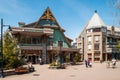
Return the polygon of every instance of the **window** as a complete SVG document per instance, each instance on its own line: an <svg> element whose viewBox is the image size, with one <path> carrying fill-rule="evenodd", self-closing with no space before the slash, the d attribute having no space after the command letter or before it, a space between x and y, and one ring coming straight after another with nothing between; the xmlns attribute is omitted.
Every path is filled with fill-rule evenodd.
<svg viewBox="0 0 120 80"><path fill-rule="evenodd" d="M91 50L92 49L92 45L88 45L88 50Z"/></svg>
<svg viewBox="0 0 120 80"><path fill-rule="evenodd" d="M101 28L101 32L106 32L106 28Z"/></svg>
<svg viewBox="0 0 120 80"><path fill-rule="evenodd" d="M37 39L36 38L32 38L32 43L35 44L37 43Z"/></svg>
<svg viewBox="0 0 120 80"><path fill-rule="evenodd" d="M99 42L99 36L94 36L94 38L95 42Z"/></svg>
<svg viewBox="0 0 120 80"><path fill-rule="evenodd" d="M58 41L58 46L63 46L63 41Z"/></svg>
<svg viewBox="0 0 120 80"><path fill-rule="evenodd" d="M26 38L24 37L21 38L21 43L26 43Z"/></svg>
<svg viewBox="0 0 120 80"><path fill-rule="evenodd" d="M88 53L88 57L91 61L92 55L92 53Z"/></svg>
<svg viewBox="0 0 120 80"><path fill-rule="evenodd" d="M100 28L95 28L94 27L93 32L100 32Z"/></svg>
<svg viewBox="0 0 120 80"><path fill-rule="evenodd" d="M87 33L92 32L92 29L88 29L87 32Z"/></svg>
<svg viewBox="0 0 120 80"><path fill-rule="evenodd" d="M94 44L94 48L95 50L99 50L99 44Z"/></svg>
<svg viewBox="0 0 120 80"><path fill-rule="evenodd" d="M90 35L88 38L88 42L91 42L92 41L92 37Z"/></svg>
<svg viewBox="0 0 120 80"><path fill-rule="evenodd" d="M78 43L78 46L81 46L81 43Z"/></svg>
<svg viewBox="0 0 120 80"><path fill-rule="evenodd" d="M49 46L53 46L53 41L50 41L49 44Z"/></svg>
<svg viewBox="0 0 120 80"><path fill-rule="evenodd" d="M30 44L31 44L31 38L27 38L27 43Z"/></svg>

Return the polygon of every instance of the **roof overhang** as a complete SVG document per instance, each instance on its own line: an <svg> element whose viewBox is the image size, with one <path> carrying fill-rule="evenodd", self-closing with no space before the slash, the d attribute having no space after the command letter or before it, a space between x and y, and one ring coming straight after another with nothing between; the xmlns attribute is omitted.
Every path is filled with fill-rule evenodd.
<svg viewBox="0 0 120 80"><path fill-rule="evenodd" d="M25 50L42 50L44 48L41 46L20 46L21 51L22 49ZM75 48L66 48L62 47L61 50L61 51L68 52L79 52L79 49ZM60 47L47 46L47 50L50 51L58 51L59 52L60 51Z"/></svg>
<svg viewBox="0 0 120 80"><path fill-rule="evenodd" d="M53 29L45 28L40 29L38 28L12 28L12 30L10 32L13 34L18 34L18 33L22 35L33 35L40 36L45 34L48 35L52 35L54 30Z"/></svg>

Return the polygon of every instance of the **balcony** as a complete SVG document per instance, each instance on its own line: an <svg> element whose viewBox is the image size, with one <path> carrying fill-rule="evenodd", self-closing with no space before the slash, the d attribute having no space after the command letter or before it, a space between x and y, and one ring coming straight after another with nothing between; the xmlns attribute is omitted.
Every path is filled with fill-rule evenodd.
<svg viewBox="0 0 120 80"><path fill-rule="evenodd" d="M115 48L107 48L107 53L116 53L120 52L119 49Z"/></svg>
<svg viewBox="0 0 120 80"><path fill-rule="evenodd" d="M31 49L38 50L42 50L42 44L20 44L19 47L21 49Z"/></svg>
<svg viewBox="0 0 120 80"><path fill-rule="evenodd" d="M19 47L21 49L26 49L31 50L29 49L36 50L43 50L43 48L42 44L20 44ZM55 51L59 51L60 49L60 47L56 46L48 46L47 45L46 50L51 51L51 50ZM68 48L62 47L61 50L64 51L74 52L78 51L79 53L79 49L75 48Z"/></svg>
<svg viewBox="0 0 120 80"><path fill-rule="evenodd" d="M107 41L107 45L117 45L118 43L117 42L113 42L109 41L108 43Z"/></svg>
<svg viewBox="0 0 120 80"><path fill-rule="evenodd" d="M20 44L20 46L42 46L42 44Z"/></svg>
<svg viewBox="0 0 120 80"><path fill-rule="evenodd" d="M112 48L116 47L116 45L106 45L107 48Z"/></svg>

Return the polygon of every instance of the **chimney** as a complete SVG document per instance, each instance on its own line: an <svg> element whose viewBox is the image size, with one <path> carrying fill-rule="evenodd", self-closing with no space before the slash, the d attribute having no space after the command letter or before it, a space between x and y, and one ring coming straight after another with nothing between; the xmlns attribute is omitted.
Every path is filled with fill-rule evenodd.
<svg viewBox="0 0 120 80"><path fill-rule="evenodd" d="M114 35L114 26L112 26L111 29L111 34Z"/></svg>
<svg viewBox="0 0 120 80"><path fill-rule="evenodd" d="M19 27L21 27L25 25L25 22L18 22Z"/></svg>

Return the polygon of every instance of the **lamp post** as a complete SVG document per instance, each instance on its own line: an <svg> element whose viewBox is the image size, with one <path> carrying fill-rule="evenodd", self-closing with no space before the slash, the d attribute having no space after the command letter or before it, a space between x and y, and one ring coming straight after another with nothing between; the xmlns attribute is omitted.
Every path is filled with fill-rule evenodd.
<svg viewBox="0 0 120 80"><path fill-rule="evenodd" d="M60 47L59 53L60 63L60 67L62 67L62 61L63 63L62 59L62 56L61 49L63 45L63 41L59 40L58 43Z"/></svg>
<svg viewBox="0 0 120 80"><path fill-rule="evenodd" d="M0 55L1 59L1 63L0 64L1 64L1 68L0 77L3 78L4 78L4 65L3 62L4 64L3 53L3 27L4 27L8 26L10 30L10 25L3 25L3 19L1 19L1 51Z"/></svg>

